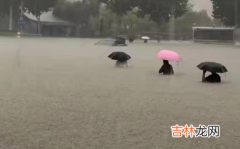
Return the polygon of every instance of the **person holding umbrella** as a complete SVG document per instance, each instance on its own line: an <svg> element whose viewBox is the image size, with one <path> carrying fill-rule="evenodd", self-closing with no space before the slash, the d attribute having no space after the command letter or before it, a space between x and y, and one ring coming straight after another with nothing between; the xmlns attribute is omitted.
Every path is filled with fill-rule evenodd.
<svg viewBox="0 0 240 149"><path fill-rule="evenodd" d="M118 61L120 60L116 61L116 62L115 66L118 67L130 67L130 63L127 61Z"/></svg>
<svg viewBox="0 0 240 149"><path fill-rule="evenodd" d="M182 59L179 54L173 51L167 50L163 50L159 52L157 56L157 58L163 60L163 65L160 69L159 72L160 74L169 75L173 75L174 73L172 65L169 64L169 61L173 61L177 62L182 61Z"/></svg>
<svg viewBox="0 0 240 149"><path fill-rule="evenodd" d="M160 74L169 75L173 75L174 73L172 65L170 65L168 60L163 60L163 66L160 68L159 73Z"/></svg>
<svg viewBox="0 0 240 149"><path fill-rule="evenodd" d="M221 77L216 73L224 73L228 72L228 71L225 66L224 66L221 64L213 62L204 62L200 64L197 67L201 70L203 70L202 82L217 83L221 83ZM212 74L205 78L205 73L208 71L212 73Z"/></svg>
<svg viewBox="0 0 240 149"><path fill-rule="evenodd" d="M215 72L211 72L212 74L205 78L205 75L206 71L203 71L202 82L217 83L221 83L221 77Z"/></svg>
<svg viewBox="0 0 240 149"><path fill-rule="evenodd" d="M118 67L130 67L130 63L127 61L131 59L131 57L127 54L123 52L114 52L112 53L111 53L108 57L113 60L117 60L116 65Z"/></svg>
<svg viewBox="0 0 240 149"><path fill-rule="evenodd" d="M144 39L144 43L145 43L149 42L147 41L151 39L147 36L143 36L142 39L143 41Z"/></svg>

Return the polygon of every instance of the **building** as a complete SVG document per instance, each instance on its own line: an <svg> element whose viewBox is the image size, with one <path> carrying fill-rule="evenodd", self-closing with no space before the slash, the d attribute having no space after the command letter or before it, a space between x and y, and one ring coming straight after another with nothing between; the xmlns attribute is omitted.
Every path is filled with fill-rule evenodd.
<svg viewBox="0 0 240 149"><path fill-rule="evenodd" d="M57 17L53 14L53 10L50 10L50 11L43 13L40 17L40 25L41 29L40 29L42 36L53 36L57 37L68 36L75 36L75 32L76 26L73 24L69 22ZM36 17L33 14L25 12L23 15L24 15L24 21L25 23L23 32L25 33L34 34L38 34L38 21Z"/></svg>
<svg viewBox="0 0 240 149"><path fill-rule="evenodd" d="M235 28L217 27L193 27L193 41L196 42L207 42L212 43L216 42L227 43L235 43L235 38L234 31L235 33Z"/></svg>
<svg viewBox="0 0 240 149"><path fill-rule="evenodd" d="M76 36L76 25L60 18L55 16L53 13L53 9L49 11L44 13L40 16L40 20L41 34L43 36L61 37L72 36ZM24 24L24 28L22 31L23 33L30 34L38 34L38 21L36 17L33 14L26 12L24 13L23 14L23 19L25 23ZM13 16L13 18L12 31L9 31L9 16L7 15L0 17L0 33L9 33L11 32L16 33L18 32L20 27L19 28L18 22L20 17L19 15Z"/></svg>

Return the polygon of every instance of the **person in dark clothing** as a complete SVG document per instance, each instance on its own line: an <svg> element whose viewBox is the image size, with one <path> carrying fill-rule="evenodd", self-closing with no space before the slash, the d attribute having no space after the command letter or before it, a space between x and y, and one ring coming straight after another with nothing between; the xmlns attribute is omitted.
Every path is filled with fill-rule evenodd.
<svg viewBox="0 0 240 149"><path fill-rule="evenodd" d="M128 36L129 42L133 43L132 42L135 40L135 36L134 35L130 35Z"/></svg>
<svg viewBox="0 0 240 149"><path fill-rule="evenodd" d="M163 60L163 66L160 68L159 73L162 74L166 75L170 75L174 74L173 68L172 65L171 66L167 60Z"/></svg>
<svg viewBox="0 0 240 149"><path fill-rule="evenodd" d="M117 61L116 63L116 67L130 67L130 63L127 61Z"/></svg>
<svg viewBox="0 0 240 149"><path fill-rule="evenodd" d="M217 73L213 72L211 72L212 74L205 78L205 75L206 71L203 71L203 75L202 80L203 82L216 83L221 83L221 78Z"/></svg>

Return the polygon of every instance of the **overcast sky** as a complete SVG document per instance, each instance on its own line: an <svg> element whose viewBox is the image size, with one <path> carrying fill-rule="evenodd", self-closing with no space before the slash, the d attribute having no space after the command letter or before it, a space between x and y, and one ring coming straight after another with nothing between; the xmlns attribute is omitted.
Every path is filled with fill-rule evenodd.
<svg viewBox="0 0 240 149"><path fill-rule="evenodd" d="M194 5L194 10L200 11L201 10L207 10L209 15L213 14L212 13L213 8L212 10L212 4L211 0L189 0L190 3Z"/></svg>

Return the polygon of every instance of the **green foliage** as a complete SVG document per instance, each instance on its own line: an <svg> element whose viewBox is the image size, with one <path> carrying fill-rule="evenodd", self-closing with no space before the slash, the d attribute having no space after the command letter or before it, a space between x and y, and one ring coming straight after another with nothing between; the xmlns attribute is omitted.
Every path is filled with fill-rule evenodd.
<svg viewBox="0 0 240 149"><path fill-rule="evenodd" d="M136 8L137 12L135 13L139 16L143 18L146 16L151 20L157 23L160 30L160 24L163 22L168 22L170 18L174 15L176 18L184 14L188 9L188 0L98 0L101 2L105 4L106 4L107 9L113 12L117 15L118 23L119 27L118 28L118 33L121 32L122 22L122 17L135 8ZM126 31L126 27L125 25L125 29Z"/></svg>
<svg viewBox="0 0 240 149"><path fill-rule="evenodd" d="M176 33L174 34L179 34L179 38L178 39L182 38L185 39L191 39L192 37L192 28L195 24L197 26L212 27L213 25L218 26L222 26L222 24L219 20L213 19L209 16L208 17L207 11L203 10L198 12L194 11L189 11L187 12L182 16L178 18L174 21L175 27L174 32ZM167 33L170 29L170 23L169 23L161 30L165 30Z"/></svg>
<svg viewBox="0 0 240 149"><path fill-rule="evenodd" d="M84 0L81 2L73 2L73 3L65 1L66 0L61 0L61 2L60 0L56 6L55 5L54 14L57 16L64 19L79 25L82 24L88 24L90 20L91 16L95 16L99 14L99 4L94 0Z"/></svg>
<svg viewBox="0 0 240 149"><path fill-rule="evenodd" d="M54 13L53 11L54 15L55 15L64 19L65 19L69 20L68 15L70 8L71 4L70 6L71 3L66 1L67 0L58 0L58 2L55 6L54 9Z"/></svg>
<svg viewBox="0 0 240 149"><path fill-rule="evenodd" d="M240 23L240 11L239 13L240 7L240 2L237 0L211 0L213 4L213 9L214 9L213 13L213 17L217 19L220 19L225 25L230 26L234 26Z"/></svg>
<svg viewBox="0 0 240 149"><path fill-rule="evenodd" d="M132 34L137 34L141 32L152 32L157 31L157 27L156 23L150 20L149 21L149 16L145 16L144 18L140 17L137 16L135 12L128 12L127 15L124 16L123 19L122 23L125 28L124 28L126 32L126 27L130 28L129 29L129 33Z"/></svg>
<svg viewBox="0 0 240 149"><path fill-rule="evenodd" d="M107 7L103 6L100 8L100 18L104 20L104 22L103 22L105 26L109 26L107 27L111 28L111 24L114 23L116 17L115 13L113 13L109 10L105 8Z"/></svg>
<svg viewBox="0 0 240 149"><path fill-rule="evenodd" d="M37 19L38 21L38 33L41 33L40 17L42 13L47 12L49 11L51 7L54 7L55 3L56 5L57 0L23 0L24 5L23 6L25 11L31 12Z"/></svg>
<svg viewBox="0 0 240 149"><path fill-rule="evenodd" d="M198 12L192 11L187 12L185 15L184 15L176 20L176 26L184 26L182 27L187 26L192 26L195 22L197 26L212 26L213 24L212 19L208 16L207 11L203 10Z"/></svg>
<svg viewBox="0 0 240 149"><path fill-rule="evenodd" d="M182 15L187 11L188 5L188 0L143 0L138 2L138 15L144 17L145 15L149 15L150 19L159 24L163 21L168 22L171 16L173 15L176 17L178 17Z"/></svg>
<svg viewBox="0 0 240 149"><path fill-rule="evenodd" d="M116 22L116 14L111 12L108 8L107 10L105 6L101 6L100 9L100 18L98 19L99 21L98 20L99 24L99 30L101 29L100 26L101 25L100 22L102 19L102 31L104 35L108 35L109 36L117 33L114 32L118 29L115 28L116 24L115 26Z"/></svg>
<svg viewBox="0 0 240 149"><path fill-rule="evenodd" d="M53 7L55 4L57 0L24 0L24 9L28 11L29 12L30 12L39 20L42 13L49 11L49 8Z"/></svg>
<svg viewBox="0 0 240 149"><path fill-rule="evenodd" d="M59 0L59 1L55 7L54 10L53 14L63 19L73 23L77 25L77 36L81 35L82 36L86 37L91 35L92 33L92 28L97 29L98 24L97 22L99 14L99 10L100 4L95 0L85 0L74 2L69 2L65 0Z"/></svg>
<svg viewBox="0 0 240 149"><path fill-rule="evenodd" d="M135 6L134 3L135 0L99 0L99 2L106 4L107 8L108 9L115 13L117 16L121 16L122 18L122 16L127 14L127 12L132 10L134 7Z"/></svg>
<svg viewBox="0 0 240 149"><path fill-rule="evenodd" d="M148 16L146 16L143 18L137 16L136 13L137 10L130 11L125 14L122 18L121 24L119 24L116 14L111 12L110 10L103 6L102 6L100 10L100 19L97 21L96 21L98 24L98 30L100 30L100 21L102 18L103 22L103 34L106 36L112 36L116 35L119 30L120 27L121 29L121 34L138 34L141 32L154 32L157 30L157 26L155 22L151 21Z"/></svg>
<svg viewBox="0 0 240 149"><path fill-rule="evenodd" d="M192 32L192 28L195 23L198 26L213 26L213 24L212 19L208 16L207 11L203 10L199 12L190 11L188 12L184 15L176 20L175 21L175 25L176 27L175 32L178 33L182 34L186 34L188 35L186 36L191 36ZM189 38L191 37L187 37Z"/></svg>
<svg viewBox="0 0 240 149"><path fill-rule="evenodd" d="M19 12L19 8L21 1L21 0L0 0L0 16L3 15L9 14L10 4L12 5L13 9L14 11L15 9L14 13L15 15Z"/></svg>
<svg viewBox="0 0 240 149"><path fill-rule="evenodd" d="M98 0L101 2L106 4L108 9L115 13L118 16L122 16L127 14L127 12L133 10L133 8L137 7L139 9L138 10L137 14L142 17L146 16L144 15L149 15L149 18L155 22L159 24L163 21L163 20L167 22L173 14L176 18L184 14L188 9L188 0Z"/></svg>

